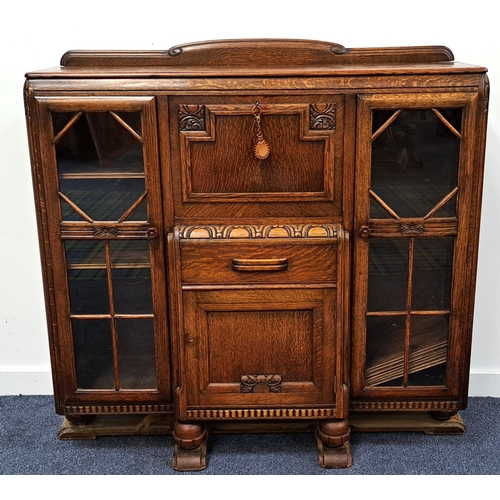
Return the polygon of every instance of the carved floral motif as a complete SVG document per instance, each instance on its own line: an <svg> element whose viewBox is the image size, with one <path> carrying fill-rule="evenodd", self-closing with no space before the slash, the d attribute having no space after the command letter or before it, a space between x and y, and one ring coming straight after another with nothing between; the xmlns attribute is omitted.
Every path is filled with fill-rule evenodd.
<svg viewBox="0 0 500 500"><path fill-rule="evenodd" d="M96 227L92 230L94 231L94 236L111 236L116 237L118 234L118 227L98 226L100 227Z"/></svg>
<svg viewBox="0 0 500 500"><path fill-rule="evenodd" d="M181 131L205 131L205 105L179 105L179 126Z"/></svg>
<svg viewBox="0 0 500 500"><path fill-rule="evenodd" d="M278 393L282 391L281 382L281 375L242 375L240 383L240 393L267 392Z"/></svg>
<svg viewBox="0 0 500 500"><path fill-rule="evenodd" d="M336 104L335 103L331 104L310 104L310 130L335 130L336 126Z"/></svg>

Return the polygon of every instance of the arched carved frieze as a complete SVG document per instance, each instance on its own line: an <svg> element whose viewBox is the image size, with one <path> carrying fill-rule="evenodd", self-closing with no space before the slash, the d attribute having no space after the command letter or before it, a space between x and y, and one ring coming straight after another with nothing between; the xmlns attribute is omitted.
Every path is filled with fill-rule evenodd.
<svg viewBox="0 0 500 500"><path fill-rule="evenodd" d="M240 238L244 239L271 238L338 238L338 226L331 224L293 224L271 225L252 225L210 225L180 226L178 229L180 239L231 239Z"/></svg>

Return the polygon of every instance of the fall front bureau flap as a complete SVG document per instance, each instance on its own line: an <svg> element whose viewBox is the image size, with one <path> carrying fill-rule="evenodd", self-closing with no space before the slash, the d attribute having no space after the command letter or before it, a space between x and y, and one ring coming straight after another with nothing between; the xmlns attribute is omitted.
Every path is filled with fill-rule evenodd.
<svg viewBox="0 0 500 500"><path fill-rule="evenodd" d="M342 191L341 179L343 152L344 95L317 95L235 95L227 92L224 96L202 95L185 95L169 97L170 135L176 212L179 216L200 217L209 209L212 216L226 217L234 213L253 216L297 216L297 203L306 214L330 216L339 214Z"/></svg>

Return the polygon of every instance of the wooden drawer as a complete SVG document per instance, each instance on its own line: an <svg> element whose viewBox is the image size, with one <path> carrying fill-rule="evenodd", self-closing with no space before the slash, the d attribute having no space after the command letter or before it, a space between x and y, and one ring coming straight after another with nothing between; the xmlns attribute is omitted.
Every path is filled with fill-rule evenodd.
<svg viewBox="0 0 500 500"><path fill-rule="evenodd" d="M289 237L227 238L214 239L193 237L182 230L180 241L181 279L183 284L220 284L315 283L334 282L337 278L337 262L338 238L335 226L327 226L329 231L316 229L318 236L306 237ZM202 234L198 228L198 236Z"/></svg>

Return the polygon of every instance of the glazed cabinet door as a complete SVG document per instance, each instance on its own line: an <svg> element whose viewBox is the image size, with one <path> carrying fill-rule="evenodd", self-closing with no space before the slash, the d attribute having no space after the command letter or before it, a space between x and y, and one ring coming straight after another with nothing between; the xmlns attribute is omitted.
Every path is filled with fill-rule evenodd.
<svg viewBox="0 0 500 500"><path fill-rule="evenodd" d="M46 287L51 306L51 341L57 406L60 413L152 412L162 409L170 401L164 255L155 106L154 98L148 97L35 97L40 149L40 162L37 178L42 184L40 205L46 207L44 223L49 243L45 241ZM126 406L128 401L143 404Z"/></svg>
<svg viewBox="0 0 500 500"><path fill-rule="evenodd" d="M355 196L354 294L352 388L354 409L419 409L455 411L458 407L466 378L468 351L472 326L467 306L473 292L468 285L471 275L471 256L476 249L468 246L468 233L474 201L472 189L477 94L469 93L441 94L367 95L358 97L357 158Z"/></svg>

